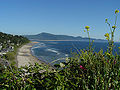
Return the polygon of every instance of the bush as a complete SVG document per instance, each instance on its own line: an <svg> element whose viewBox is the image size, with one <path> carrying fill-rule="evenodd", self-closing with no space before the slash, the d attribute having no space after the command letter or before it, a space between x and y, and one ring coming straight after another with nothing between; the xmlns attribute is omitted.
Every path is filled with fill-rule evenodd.
<svg viewBox="0 0 120 90"><path fill-rule="evenodd" d="M13 61L15 58L15 53L13 52L8 52L5 56L7 60L9 60Z"/></svg>

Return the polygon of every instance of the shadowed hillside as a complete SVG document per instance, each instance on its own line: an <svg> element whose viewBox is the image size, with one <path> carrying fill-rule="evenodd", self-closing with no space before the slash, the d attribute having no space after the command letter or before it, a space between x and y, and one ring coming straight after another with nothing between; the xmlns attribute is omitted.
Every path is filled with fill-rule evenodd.
<svg viewBox="0 0 120 90"><path fill-rule="evenodd" d="M74 37L75 36L61 35L56 35L48 33L39 33L41 34L33 35L23 35L26 37L31 40L80 40L87 41L90 39L88 38L84 38L80 36ZM107 40L97 39L91 38L91 40L100 41L105 41Z"/></svg>

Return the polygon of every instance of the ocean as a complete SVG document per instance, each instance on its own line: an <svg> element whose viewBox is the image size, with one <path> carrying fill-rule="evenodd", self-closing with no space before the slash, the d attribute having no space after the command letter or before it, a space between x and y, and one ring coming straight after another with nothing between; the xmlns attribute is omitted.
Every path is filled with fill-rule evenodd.
<svg viewBox="0 0 120 90"><path fill-rule="evenodd" d="M52 65L56 63L58 63L65 60L68 57L70 57L72 52L77 52L77 50L80 51L82 49L87 49L88 45L89 47L89 42L85 41L36 41L40 43L38 43L31 48L31 50L32 54L40 60L45 61L43 62L50 63L52 64L50 65ZM93 46L95 52L99 52L100 48L101 50L102 48L104 53L107 49L108 47L108 42L95 42L94 41ZM120 53L119 52L118 47L120 47L120 43L116 43L118 42L114 43L114 52ZM50 62L52 62L55 61L57 62L52 63Z"/></svg>

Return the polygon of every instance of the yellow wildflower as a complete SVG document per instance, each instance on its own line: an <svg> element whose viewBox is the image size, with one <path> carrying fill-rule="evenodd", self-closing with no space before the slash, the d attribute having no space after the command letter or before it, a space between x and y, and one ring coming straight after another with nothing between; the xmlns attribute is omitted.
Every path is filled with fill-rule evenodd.
<svg viewBox="0 0 120 90"><path fill-rule="evenodd" d="M117 48L120 49L120 47Z"/></svg>
<svg viewBox="0 0 120 90"><path fill-rule="evenodd" d="M115 14L119 13L119 10L116 9L115 12Z"/></svg>
<svg viewBox="0 0 120 90"><path fill-rule="evenodd" d="M109 39L109 33L107 33L103 36L105 36L108 41Z"/></svg>
<svg viewBox="0 0 120 90"><path fill-rule="evenodd" d="M109 52L108 54L107 52L106 55L110 56Z"/></svg>
<svg viewBox="0 0 120 90"><path fill-rule="evenodd" d="M85 26L85 30L86 28L88 32L90 28L89 26Z"/></svg>
<svg viewBox="0 0 120 90"><path fill-rule="evenodd" d="M109 19L105 19L106 24L108 20Z"/></svg>
<svg viewBox="0 0 120 90"><path fill-rule="evenodd" d="M114 25L111 27L115 29L117 27Z"/></svg>

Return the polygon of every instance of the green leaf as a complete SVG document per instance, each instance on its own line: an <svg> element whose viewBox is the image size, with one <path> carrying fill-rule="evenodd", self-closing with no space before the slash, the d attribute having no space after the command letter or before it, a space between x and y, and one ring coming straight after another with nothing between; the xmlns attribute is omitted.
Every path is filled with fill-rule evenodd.
<svg viewBox="0 0 120 90"><path fill-rule="evenodd" d="M9 85L4 85L7 87L9 87Z"/></svg>

